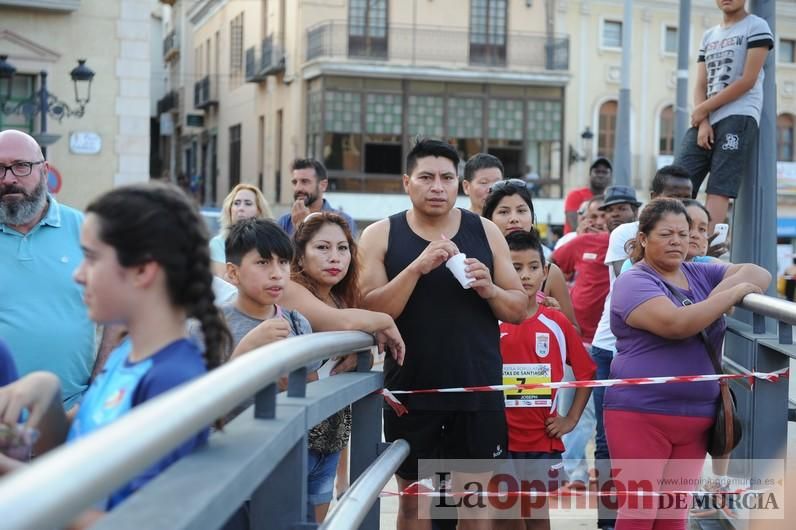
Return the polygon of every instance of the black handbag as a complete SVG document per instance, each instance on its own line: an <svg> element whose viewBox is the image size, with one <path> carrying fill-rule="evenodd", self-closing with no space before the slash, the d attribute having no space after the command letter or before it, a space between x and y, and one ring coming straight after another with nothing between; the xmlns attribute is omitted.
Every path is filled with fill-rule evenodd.
<svg viewBox="0 0 796 530"><path fill-rule="evenodd" d="M735 395L726 380L719 380L720 392L717 410L713 426L709 435L708 446L708 453L714 457L723 457L727 455L739 444L742 437L742 425L737 413L737 403ZM723 370L718 355L703 329L699 334L713 365L716 374L722 374ZM678 289L663 281L666 286L684 307L694 303L683 295Z"/></svg>

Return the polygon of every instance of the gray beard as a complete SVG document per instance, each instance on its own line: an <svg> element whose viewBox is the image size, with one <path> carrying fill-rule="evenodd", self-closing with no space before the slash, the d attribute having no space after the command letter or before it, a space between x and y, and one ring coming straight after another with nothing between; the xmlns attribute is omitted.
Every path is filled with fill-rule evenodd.
<svg viewBox="0 0 796 530"><path fill-rule="evenodd" d="M36 216L40 214L47 202L47 197L46 180L42 178L38 186L34 189L32 193L17 201L3 201L0 198L0 223L12 226L24 225L34 220Z"/></svg>

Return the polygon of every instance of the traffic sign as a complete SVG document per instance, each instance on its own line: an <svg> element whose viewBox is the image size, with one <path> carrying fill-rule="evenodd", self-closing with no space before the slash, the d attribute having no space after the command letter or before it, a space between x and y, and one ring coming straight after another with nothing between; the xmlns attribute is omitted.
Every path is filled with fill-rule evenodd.
<svg viewBox="0 0 796 530"><path fill-rule="evenodd" d="M49 166L48 179L48 191L52 194L57 194L60 190L62 186L62 178L61 174L58 170L54 165L50 164Z"/></svg>

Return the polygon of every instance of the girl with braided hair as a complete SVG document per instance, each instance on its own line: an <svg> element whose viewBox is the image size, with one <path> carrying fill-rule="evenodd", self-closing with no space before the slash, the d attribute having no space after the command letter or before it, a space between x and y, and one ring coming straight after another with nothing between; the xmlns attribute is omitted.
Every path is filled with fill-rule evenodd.
<svg viewBox="0 0 796 530"><path fill-rule="evenodd" d="M35 372L0 390L0 423L15 426L23 408L30 414L27 425L41 430L35 452L41 453L63 442L75 441L115 421L135 407L177 386L199 377L218 365L230 339L227 329L214 303L207 234L203 221L184 193L171 185L149 184L116 188L89 204L80 237L85 258L74 274L76 282L82 286L90 317L98 323L122 323L129 329L127 338L110 354L103 369L89 387L73 420L67 417L61 404L59 382L54 374ZM203 429L111 495L105 502L105 511L113 508L169 466L207 441L208 429ZM205 346L204 354L195 343L186 339L186 320L194 316L201 324ZM91 511L81 516L80 525L90 523L103 512ZM23 463L2 461L0 469L17 467Z"/></svg>

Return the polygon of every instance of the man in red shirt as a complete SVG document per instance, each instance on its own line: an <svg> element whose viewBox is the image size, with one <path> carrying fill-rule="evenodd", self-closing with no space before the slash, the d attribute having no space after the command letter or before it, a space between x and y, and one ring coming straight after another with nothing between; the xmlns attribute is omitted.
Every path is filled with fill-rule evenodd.
<svg viewBox="0 0 796 530"><path fill-rule="evenodd" d="M590 199L595 196L601 195L612 182L612 166L609 160L603 157L599 157L594 161L590 167L590 174L589 187L577 188L570 191L567 195L564 206L565 212L565 221L564 234L575 230L577 226L577 210L583 202Z"/></svg>
<svg viewBox="0 0 796 530"><path fill-rule="evenodd" d="M561 269L566 276L576 275L575 282L570 292L576 318L580 326L583 342L590 344L602 314L605 299L609 291L610 285L608 270L604 263L610 237L609 232L581 234L567 244L554 251L551 258ZM634 221L640 204L637 200L635 190L628 186L612 186L607 189L604 199L595 199L603 203L601 209L610 209L611 215L607 226L611 230L624 223Z"/></svg>

